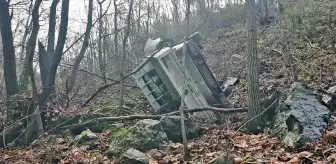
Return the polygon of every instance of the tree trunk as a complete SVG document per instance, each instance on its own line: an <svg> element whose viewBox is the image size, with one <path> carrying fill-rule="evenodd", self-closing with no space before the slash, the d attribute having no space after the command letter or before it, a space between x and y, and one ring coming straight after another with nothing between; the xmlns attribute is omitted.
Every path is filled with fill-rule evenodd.
<svg viewBox="0 0 336 164"><path fill-rule="evenodd" d="M49 63L49 59L47 55L47 53L44 46L42 42L39 41L38 44L39 63L41 78L42 86L44 87L46 86L45 82L46 82L45 80L47 76L47 72L46 72L48 68L48 66L47 66Z"/></svg>
<svg viewBox="0 0 336 164"><path fill-rule="evenodd" d="M187 145L187 140L185 126L184 119L184 115L183 111L185 107L185 97L187 94L187 89L186 91L187 86L186 81L186 75L185 77L186 71L186 64L187 46L187 39L189 35L188 33L189 29L189 24L190 6L190 0L187 0L186 20L185 37L184 35L183 52L182 62L183 72L183 79L184 83L183 88L184 92L182 96L181 105L179 111L180 109L181 125L182 137L183 141L184 151L183 156L184 154L184 160L187 161L189 157L189 153Z"/></svg>
<svg viewBox="0 0 336 164"><path fill-rule="evenodd" d="M31 16L30 12L32 7L33 7L33 1L31 1L28 12L29 13L28 17L26 21L24 33L22 39L21 49L20 60L24 60L25 53L24 49L25 51L25 44L30 30L31 24L31 20L30 22Z"/></svg>
<svg viewBox="0 0 336 164"><path fill-rule="evenodd" d="M43 88L47 88L47 78L49 67L51 63L51 59L54 54L55 38L56 19L56 11L59 0L53 0L50 9L49 28L48 32L48 36L47 51L45 54L45 57L43 57L43 61L46 62L42 65L44 65L43 73L41 71L41 79ZM42 75L43 74L46 76L42 77Z"/></svg>
<svg viewBox="0 0 336 164"><path fill-rule="evenodd" d="M145 26L146 30L145 32L146 34L146 38L150 37L149 36L149 27L151 16L151 11L150 6L148 1L147 4L147 14L146 27Z"/></svg>
<svg viewBox="0 0 336 164"><path fill-rule="evenodd" d="M248 115L248 120L252 119L247 125L248 131L252 132L253 133L257 133L261 131L262 129L261 120L263 120L259 117L255 117L260 113L261 107L260 108L259 87L259 79L258 75L259 65L259 61L257 53L257 32L256 17L255 4L255 0L246 0L247 9L248 37L247 43L248 59Z"/></svg>
<svg viewBox="0 0 336 164"><path fill-rule="evenodd" d="M103 36L102 32L103 34L103 20L102 16L103 14L102 9L103 11L102 3L103 5L104 0L102 2L98 1L99 7L99 29L98 33L99 31L98 42L98 52L99 62L99 66L101 73L104 78L104 83L106 84L107 82L105 76L106 78L106 74L105 65L106 65L103 55L102 40Z"/></svg>
<svg viewBox="0 0 336 164"><path fill-rule="evenodd" d="M175 27L179 27L179 18L180 20L179 16L179 12L178 10L179 8L179 4L177 3L181 3L179 1L175 0L171 0L173 5L173 12L174 10L173 17L173 22L175 26Z"/></svg>
<svg viewBox="0 0 336 164"><path fill-rule="evenodd" d="M118 41L118 31L117 33L118 27L118 11L119 13L118 7L116 1L118 0L114 0L114 11L115 9L114 18L114 32L115 30L114 37L114 48L115 54L117 58L117 62L119 62L119 56ZM120 66L119 69L120 71Z"/></svg>
<svg viewBox="0 0 336 164"><path fill-rule="evenodd" d="M130 31L131 19L132 9L134 0L131 0L130 3L129 9L126 21L126 26L127 26L125 30L123 41L122 48L123 49L122 52L121 66L120 73L120 107L121 109L123 108L123 104L124 86L124 68L126 52L127 40L129 36Z"/></svg>
<svg viewBox="0 0 336 164"><path fill-rule="evenodd" d="M22 73L20 81L20 86L22 90L26 90L28 89L29 79L30 78L32 88L32 92L34 95L37 91L37 89L35 79L33 66L33 62L35 51L36 44L38 32L39 30L39 8L41 4L42 0L36 0L34 6L32 13L32 21L33 25L31 34L29 39L27 43L27 53L25 57L24 69L22 72Z"/></svg>
<svg viewBox="0 0 336 164"><path fill-rule="evenodd" d="M269 17L268 4L267 0L263 0L264 8L265 12L264 10L264 20L266 24L269 24Z"/></svg>
<svg viewBox="0 0 336 164"><path fill-rule="evenodd" d="M59 64L62 58L63 53L63 50L65 43L67 32L68 25L69 7L69 0L62 0L62 5L61 16L60 27L55 52L51 59L50 66L48 69L48 72L46 80L46 87L43 88L42 93L39 99L39 104L40 110L43 110L43 108L51 92L54 90L55 86L55 82L57 70ZM45 114L43 114L43 119L45 122Z"/></svg>
<svg viewBox="0 0 336 164"><path fill-rule="evenodd" d="M68 78L68 92L71 92L74 87L76 80L76 74L80 66L80 64L82 60L83 59L87 49L89 43L90 33L92 26L92 20L93 4L93 0L89 0L88 18L88 22L87 22L85 34L83 44L82 46L79 54L75 61L75 62L72 68L70 76Z"/></svg>
<svg viewBox="0 0 336 164"><path fill-rule="evenodd" d="M7 0L0 0L0 28L2 39L4 60L4 74L6 89L7 96L13 95L18 93L18 87L16 70L16 66L15 53L13 39L11 25L11 18L9 12L9 4Z"/></svg>

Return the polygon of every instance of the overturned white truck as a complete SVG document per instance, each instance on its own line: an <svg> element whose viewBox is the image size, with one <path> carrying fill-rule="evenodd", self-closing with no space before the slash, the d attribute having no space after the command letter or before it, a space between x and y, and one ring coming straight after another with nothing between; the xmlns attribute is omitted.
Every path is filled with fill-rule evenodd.
<svg viewBox="0 0 336 164"><path fill-rule="evenodd" d="M181 97L184 93L183 89L186 89L185 104L187 108L198 108L216 105L223 106L228 106L228 101L207 65L203 57L202 46L200 42L202 38L198 32L188 38L187 44L186 65L184 70L182 64L183 46L183 42L165 47L158 47L160 41L147 42L146 48L148 49L148 45L154 43L159 43L150 45L160 49L155 50L152 48L153 53L146 57L145 64L141 62L142 68L133 75L135 81L145 95L150 104L156 113L161 114L170 112L178 109L181 103ZM210 111L196 113L199 116L214 117L214 113ZM185 69L185 82L183 77L183 75Z"/></svg>

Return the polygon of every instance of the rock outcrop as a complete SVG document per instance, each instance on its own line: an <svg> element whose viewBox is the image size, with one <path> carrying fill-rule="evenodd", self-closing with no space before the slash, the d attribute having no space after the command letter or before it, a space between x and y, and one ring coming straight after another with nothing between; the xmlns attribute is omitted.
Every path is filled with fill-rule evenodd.
<svg viewBox="0 0 336 164"><path fill-rule="evenodd" d="M162 117L160 121L162 125L163 129L167 135L169 140L173 141L174 142L182 142L181 120L181 117L179 116L165 116L167 117ZM190 120L185 120L185 125L186 129L187 139L193 139L201 135L204 131L199 124L193 122L189 119Z"/></svg>
<svg viewBox="0 0 336 164"><path fill-rule="evenodd" d="M160 148L165 143L163 142L168 141L167 135L166 134L163 130L161 123L157 120L146 119L140 121L134 125L134 126L129 129L122 128L113 133L111 137L110 138L110 148L109 153L108 151L109 156L116 156L121 154L125 152L127 149L132 148L142 151L145 151L156 148Z"/></svg>
<svg viewBox="0 0 336 164"><path fill-rule="evenodd" d="M326 106L322 105L320 101L317 98L316 94L311 90L299 83L294 83L291 88L286 100L282 103L279 103L279 111L276 116L275 123L274 127L279 138L283 140L286 145L292 147L297 147L301 146L306 143L321 139L328 125L329 120L331 112Z"/></svg>

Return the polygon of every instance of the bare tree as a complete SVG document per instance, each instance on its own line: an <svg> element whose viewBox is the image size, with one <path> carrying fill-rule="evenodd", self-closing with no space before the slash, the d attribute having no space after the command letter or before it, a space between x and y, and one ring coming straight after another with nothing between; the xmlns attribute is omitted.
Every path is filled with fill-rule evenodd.
<svg viewBox="0 0 336 164"><path fill-rule="evenodd" d="M51 56L52 57L54 53L55 39L56 17L56 11L59 0L53 0L50 9L49 25L48 34L48 38L47 49L46 51L41 49L39 51L39 58L40 70L42 86L43 88L47 88L47 80L48 72L51 60ZM39 48L44 48L42 43L39 43Z"/></svg>
<svg viewBox="0 0 336 164"><path fill-rule="evenodd" d="M99 10L99 18L98 39L98 56L100 69L101 73L104 78L104 83L107 83L106 78L106 65L103 53L102 41L103 37L103 7L102 7L105 0L100 1L98 0Z"/></svg>
<svg viewBox="0 0 336 164"><path fill-rule="evenodd" d="M69 9L69 0L62 0L62 5L61 16L60 27L55 52L51 58L51 60L50 65L48 69L48 73L46 79L45 87L43 87L42 93L39 99L39 104L40 110L42 110L51 92L54 90L55 86L55 82L57 70L59 64L62 58L63 54L63 49L64 47L67 34L68 25Z"/></svg>
<svg viewBox="0 0 336 164"><path fill-rule="evenodd" d="M27 43L27 53L25 57L24 69L23 69L20 81L20 85L22 88L20 89L26 90L28 89L29 79L27 78L30 78L32 89L33 93L35 94L37 90L34 73L33 66L33 62L35 51L36 44L38 32L39 30L39 10L42 0L36 0L34 6L32 13L32 21L33 25L31 35L30 33L30 37Z"/></svg>
<svg viewBox="0 0 336 164"><path fill-rule="evenodd" d="M189 157L189 153L187 143L186 131L185 126L184 119L184 115L183 111L185 107L185 97L187 94L186 83L186 76L185 78L186 70L186 64L187 46L187 39L189 35L188 33L189 29L189 24L190 6L190 0L187 0L186 17L186 24L184 40L183 47L183 60L182 58L183 66L183 78L184 82L183 91L184 91L182 97L180 109L181 125L182 136L184 149L184 160L186 161Z"/></svg>
<svg viewBox="0 0 336 164"><path fill-rule="evenodd" d="M126 53L126 46L130 31L132 10L133 6L133 0L131 0L126 21L126 27L123 40L122 47L122 57L121 61L120 78L120 106L121 110L123 108L123 104L124 88L124 69Z"/></svg>
<svg viewBox="0 0 336 164"><path fill-rule="evenodd" d="M180 26L179 25L179 19L180 21L179 14L179 9L178 11L179 7L179 1L175 0L171 0L173 5L173 22L176 27Z"/></svg>
<svg viewBox="0 0 336 164"><path fill-rule="evenodd" d="M117 61L119 62L118 56L119 56L118 40L118 31L117 33L118 27L118 15L119 11L118 9L117 0L114 0L114 12L115 10L114 17L114 32L115 30L114 35L114 52L117 57ZM119 66L119 71L120 73L120 69L121 69Z"/></svg>
<svg viewBox="0 0 336 164"><path fill-rule="evenodd" d="M13 95L17 93L18 93L18 87L16 69L15 51L14 48L13 37L11 25L11 17L9 13L9 2L6 0L0 0L0 28L2 39L3 48L4 60L3 58L4 64L3 63L4 69L4 74L6 89L7 96Z"/></svg>
<svg viewBox="0 0 336 164"><path fill-rule="evenodd" d="M33 9L33 0L31 0L30 7L29 5L28 12L28 17L26 21L24 33L22 38L21 49L20 60L24 60L25 48L25 44L29 33L31 28L30 29L31 25L31 16L30 12L32 7Z"/></svg>
<svg viewBox="0 0 336 164"><path fill-rule="evenodd" d="M248 130L253 133L258 133L261 129L261 118L257 117L261 110L259 92L259 79L258 75L259 65L259 61L257 53L257 30L256 17L255 0L246 0L247 14L247 24L248 38L247 42L248 62L248 119L250 120L247 125Z"/></svg>
<svg viewBox="0 0 336 164"><path fill-rule="evenodd" d="M93 0L89 0L88 18L85 34L82 46L80 52L75 61L74 66L73 64L71 73L68 78L67 85L68 92L71 92L74 87L76 79L76 72L78 71L81 62L84 57L85 54L89 43L90 33L92 26L92 22L93 4Z"/></svg>

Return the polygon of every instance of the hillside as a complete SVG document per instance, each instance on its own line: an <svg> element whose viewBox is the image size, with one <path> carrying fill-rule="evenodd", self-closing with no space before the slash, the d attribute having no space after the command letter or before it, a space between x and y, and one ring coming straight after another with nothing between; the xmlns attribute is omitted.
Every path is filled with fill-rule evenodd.
<svg viewBox="0 0 336 164"><path fill-rule="evenodd" d="M277 17L273 15L274 9L270 9L270 19L262 23L258 14L258 44L260 95L263 112L251 119L247 119L247 98L248 92L247 69L247 34L245 22L244 3L236 2L221 9L219 0L217 9L200 30L204 31L203 47L206 61L217 81L225 81L229 77L238 77L239 83L233 86L233 92L228 98L234 107L229 108L205 107L215 111L218 120L210 118L206 122L195 117L186 110L185 118L180 118L178 111L159 115L155 113L141 90L128 75L140 62L143 56L142 48L145 38L151 35L157 36L168 35L175 39L181 37L183 33L184 19L179 20L178 14L170 21L170 15L160 11L151 27L143 25L150 22L132 23L132 35L129 44L125 41L123 56L112 56L118 48L112 47L112 37L102 41L105 46L111 44L109 48L95 52L100 46L94 39L102 40L100 35L93 35L89 56L84 63L85 67L79 69L77 85L69 94L67 76L71 72L65 68L60 69L60 77L56 77L57 90L52 100L47 103L46 112L54 115L47 117L46 132L35 136L34 141L26 146L16 147L11 143L4 144L8 138L2 137L0 146L7 145L6 149L0 149L0 162L17 164L32 163L59 163L68 164L72 163L159 164L173 164L188 163L195 164L260 163L299 164L303 163L326 164L336 163L336 36L335 1L323 0L296 1L287 0L282 3L283 11ZM34 103L34 95L28 91L11 97L15 105L10 113L13 117L24 112L15 109L31 110ZM0 128L6 135L7 125L21 125L20 121L28 124L28 116L7 121L5 115L0 113ZM246 124L260 116L266 125L260 125L264 130L259 134L251 134L246 131ZM185 161L183 157L183 148L181 133L181 119L185 119L190 157ZM126 60L125 71L124 98L120 98L119 65L117 61L124 57ZM202 10L202 3L193 3L195 10L192 17L209 18ZM107 71L103 71L105 63L99 61L103 52L111 55L106 65ZM13 135L20 137L29 128L24 126ZM140 3L135 5L140 17L142 10L151 10L141 8L145 4ZM197 19L191 22L191 27L197 29L201 21ZM179 12L178 3L172 0L174 12ZM1 101L0 110L6 111L5 101ZM153 10L160 8L162 4L153 3ZM111 21L106 31L113 34ZM280 93L274 100L269 97ZM217 7L208 5L209 10ZM70 63L73 59L63 59ZM257 13L262 13L262 6ZM96 30L97 34L103 30ZM226 21L218 23L222 19Z"/></svg>
<svg viewBox="0 0 336 164"><path fill-rule="evenodd" d="M299 150L292 149L287 147L276 138L271 131L266 131L265 133L257 135L251 135L236 131L244 122L245 114L226 115L226 120L224 125L214 125L205 124L201 125L205 128L205 134L198 139L190 140L188 145L191 152L191 163L207 163L219 156L226 154L233 157L236 163L309 163L322 163L327 162L332 163L336 161L336 146L334 133L336 130L336 120L333 118L333 122L323 140L309 144ZM99 135L100 142L87 142L79 144L72 144L72 141L58 135L54 136L48 136L41 139L30 148L11 150L3 152L5 161L13 163L22 163L41 162L46 160L63 163L84 162L91 162L95 163L99 161L103 163L117 162L119 160L107 158L106 151L108 146L107 135L114 131L107 131ZM246 107L246 98L247 94L246 81L246 66L245 49L246 31L244 26L220 30L214 35L205 41L205 50L207 54L206 59L218 81L230 76L238 77L242 80L236 87L233 94L230 98L235 107ZM288 89L293 80L290 73L291 68L286 61L286 54L281 52L278 48L279 41L272 43L270 42L277 39L275 34L276 28L272 27L261 27L260 32L259 46L261 59L260 80L262 97L263 99L272 94L276 90L281 91ZM328 89L328 87L333 85L336 77L334 65L336 61L335 56L327 51L332 51L332 49L325 50L320 47L323 42L319 42L318 38L330 37L330 34L320 31L316 31L316 34L309 38L310 43L303 39L301 42L294 44L289 52L294 51L300 54L315 56L315 58L301 58L302 62L294 61L293 64L301 64L306 72L300 72L299 77L300 81L316 89ZM169 163L182 163L183 159L182 153L183 145L178 143L170 143L167 149L163 150L153 150L146 152L151 158L150 164ZM312 71L317 69L322 71Z"/></svg>

